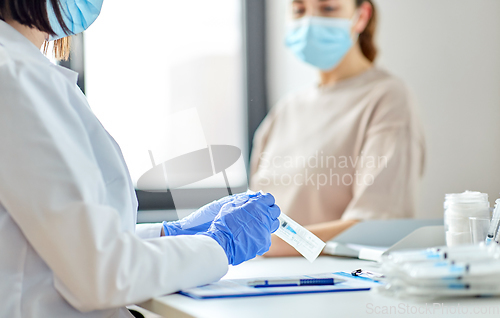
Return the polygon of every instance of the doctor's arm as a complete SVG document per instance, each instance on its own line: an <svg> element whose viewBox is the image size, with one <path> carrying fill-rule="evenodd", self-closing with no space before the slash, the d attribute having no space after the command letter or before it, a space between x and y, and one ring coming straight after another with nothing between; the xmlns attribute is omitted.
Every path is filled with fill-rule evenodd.
<svg viewBox="0 0 500 318"><path fill-rule="evenodd" d="M0 104L0 164L0 201L20 228L31 245L54 273L54 286L72 306L83 312L101 309L113 308L144 301L154 297L218 280L226 273L228 260L221 246L210 237L202 236L167 237L144 240L131 231L124 230L118 212L106 204L107 190L82 121L72 106L67 90L71 90L64 78L56 76L52 70L24 70L22 76L18 76L14 65L7 63L2 65L0 94L10 102Z"/></svg>
<svg viewBox="0 0 500 318"><path fill-rule="evenodd" d="M219 213L225 204L230 203L238 202L241 204L247 200L252 198L261 197L261 193L255 193L245 192L227 196L209 203L205 205L182 219L175 221L164 221L163 223L141 224L136 224L136 234L143 239L154 238L161 236L194 235L200 232L206 232L212 224L215 218Z"/></svg>

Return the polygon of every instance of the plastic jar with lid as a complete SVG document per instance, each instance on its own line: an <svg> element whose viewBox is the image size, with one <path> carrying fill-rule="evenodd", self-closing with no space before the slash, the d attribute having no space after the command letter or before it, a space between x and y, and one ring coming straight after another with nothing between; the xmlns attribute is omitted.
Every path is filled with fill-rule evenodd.
<svg viewBox="0 0 500 318"><path fill-rule="evenodd" d="M488 199L488 194L484 193L469 191L465 191L464 193L452 194L446 194L444 205L444 222L447 246L454 246L468 244L472 244L469 222L469 217L482 218L490 218L490 205Z"/></svg>

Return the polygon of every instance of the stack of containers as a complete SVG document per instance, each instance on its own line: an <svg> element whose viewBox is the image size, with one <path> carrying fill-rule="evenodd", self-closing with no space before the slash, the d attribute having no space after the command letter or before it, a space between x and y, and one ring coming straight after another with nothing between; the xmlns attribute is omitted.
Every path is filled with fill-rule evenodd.
<svg viewBox="0 0 500 318"><path fill-rule="evenodd" d="M480 296L500 296L500 247L499 243L500 239L500 198L496 202L493 217L490 223L490 211L488 197L485 193L467 191L459 194L446 194L444 207L445 211L444 218L447 246L421 250L396 251L384 256L381 263L381 269L384 274L382 281L384 284L374 290L388 295L405 298L432 299L447 297ZM471 226L479 220L490 227L479 231L472 227L477 236L479 244L472 245Z"/></svg>
<svg viewBox="0 0 500 318"><path fill-rule="evenodd" d="M465 191L464 193L454 194L446 194L444 206L444 221L447 246L455 246L473 243L472 242L469 221L471 217L483 219L490 219L490 205L488 199L488 194L484 193L469 191Z"/></svg>
<svg viewBox="0 0 500 318"><path fill-rule="evenodd" d="M452 297L479 296L486 296L500 295L500 245L494 244L487 245L483 243L479 245L466 245L451 247L442 247L423 250L404 251L394 252L383 257L380 270L384 273L383 284L374 290L389 296L427 300Z"/></svg>

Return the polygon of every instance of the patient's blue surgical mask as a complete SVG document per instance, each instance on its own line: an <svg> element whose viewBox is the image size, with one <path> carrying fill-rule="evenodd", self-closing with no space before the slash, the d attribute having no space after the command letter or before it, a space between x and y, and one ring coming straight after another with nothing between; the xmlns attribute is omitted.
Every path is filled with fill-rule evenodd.
<svg viewBox="0 0 500 318"><path fill-rule="evenodd" d="M61 0L61 12L65 23L71 32L71 35L80 33L84 31L96 20L100 13L103 2L103 0ZM57 35L50 35L48 39L50 41L56 40L67 36L63 30L55 15L54 10L51 4L51 1L47 0L47 10L51 26L56 34Z"/></svg>
<svg viewBox="0 0 500 318"><path fill-rule="evenodd" d="M353 23L350 19L311 16L299 19L293 22L289 31L286 37L286 46L291 49L298 58L322 70L329 70L335 68L341 61L353 45L354 41L351 35L351 28ZM353 19L357 20L359 16L358 12Z"/></svg>

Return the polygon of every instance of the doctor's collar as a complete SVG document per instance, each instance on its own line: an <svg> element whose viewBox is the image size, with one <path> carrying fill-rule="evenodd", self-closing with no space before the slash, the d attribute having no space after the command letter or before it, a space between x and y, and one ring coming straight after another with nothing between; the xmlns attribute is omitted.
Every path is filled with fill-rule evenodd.
<svg viewBox="0 0 500 318"><path fill-rule="evenodd" d="M40 49L36 47L33 43L6 22L0 19L0 45L6 48L9 53L16 53L12 57L17 60L22 59L28 59L35 60L44 64L52 64L48 58L44 56Z"/></svg>

